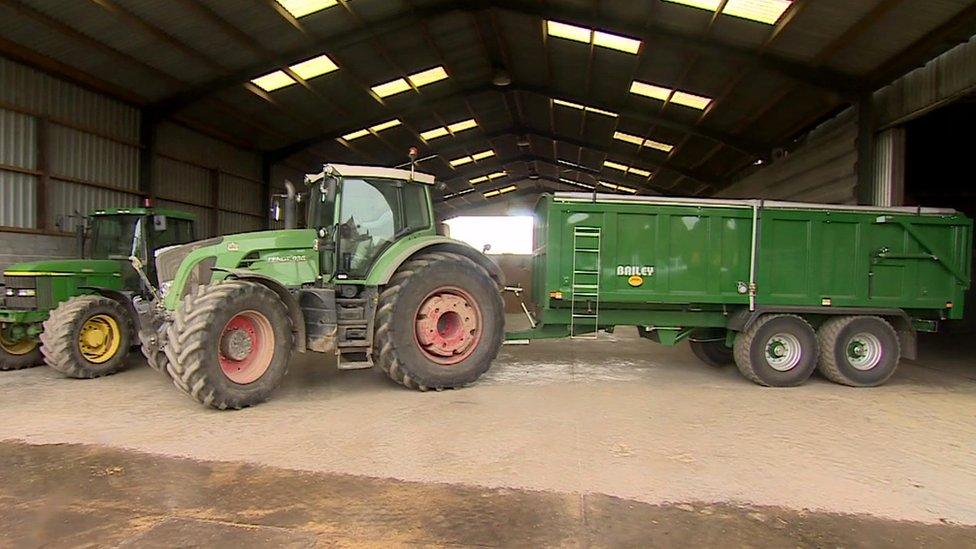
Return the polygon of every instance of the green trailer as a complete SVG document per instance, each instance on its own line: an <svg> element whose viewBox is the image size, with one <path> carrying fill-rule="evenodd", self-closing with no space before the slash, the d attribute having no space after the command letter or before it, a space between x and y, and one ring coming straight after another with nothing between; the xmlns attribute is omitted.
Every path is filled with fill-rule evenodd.
<svg viewBox="0 0 976 549"><path fill-rule="evenodd" d="M78 226L79 258L32 261L9 265L0 284L0 371L28 368L44 363L70 377L89 378L111 374L122 368L130 345L136 343L137 309L148 307L150 290L130 263L131 256L151 265L147 272L150 281L155 279L153 251L194 240L195 217L190 214L166 209L136 207L99 209L83 219Z"/></svg>
<svg viewBox="0 0 976 549"><path fill-rule="evenodd" d="M852 386L877 386L892 376L900 357L915 358L915 332L936 330L940 321L961 319L965 294L971 283L972 221L954 210L927 208L887 208L742 200L709 200L574 193L558 193L540 198L535 214L532 330L507 334L508 340L563 337L594 338L619 326L636 326L641 336L670 346L688 338L696 355L712 365L734 362L747 378L766 386L794 386L803 383L817 367L830 380Z"/></svg>

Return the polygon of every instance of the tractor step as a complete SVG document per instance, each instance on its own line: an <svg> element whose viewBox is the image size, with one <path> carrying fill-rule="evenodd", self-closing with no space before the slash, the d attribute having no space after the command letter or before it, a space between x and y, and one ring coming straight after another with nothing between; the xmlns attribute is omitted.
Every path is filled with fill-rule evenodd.
<svg viewBox="0 0 976 549"><path fill-rule="evenodd" d="M338 370L358 370L371 368L373 365L372 357L370 353L364 351L360 352L352 352L336 353Z"/></svg>

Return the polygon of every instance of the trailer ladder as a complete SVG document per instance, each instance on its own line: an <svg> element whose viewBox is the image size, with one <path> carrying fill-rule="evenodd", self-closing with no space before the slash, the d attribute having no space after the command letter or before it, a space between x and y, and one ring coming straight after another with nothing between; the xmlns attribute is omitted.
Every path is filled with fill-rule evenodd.
<svg viewBox="0 0 976 549"><path fill-rule="evenodd" d="M574 234L572 288L570 331L571 338L584 339L597 339L599 326L599 312L601 229L597 227L574 227Z"/></svg>

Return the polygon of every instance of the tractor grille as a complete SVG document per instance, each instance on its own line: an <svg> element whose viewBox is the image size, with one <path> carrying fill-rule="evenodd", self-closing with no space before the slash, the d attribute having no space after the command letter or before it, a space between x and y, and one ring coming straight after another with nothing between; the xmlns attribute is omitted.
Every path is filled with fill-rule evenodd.
<svg viewBox="0 0 976 549"><path fill-rule="evenodd" d="M157 252L155 258L157 278L160 283L174 280L182 262L189 254L198 249L204 247L219 244L223 239L219 237L211 239L194 242L188 244L166 248Z"/></svg>
<svg viewBox="0 0 976 549"><path fill-rule="evenodd" d="M30 289L36 290L36 277L20 276L7 276L5 281L6 285L4 289L4 307L8 309L21 310L30 310L37 309L37 296L23 297L16 296L17 290Z"/></svg>

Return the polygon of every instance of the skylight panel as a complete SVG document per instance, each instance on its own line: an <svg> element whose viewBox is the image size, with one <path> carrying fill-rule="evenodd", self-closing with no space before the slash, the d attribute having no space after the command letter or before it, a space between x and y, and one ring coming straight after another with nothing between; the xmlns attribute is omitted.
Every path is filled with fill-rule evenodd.
<svg viewBox="0 0 976 549"><path fill-rule="evenodd" d="M251 82L265 91L270 92L296 83L296 81L289 76L284 71L278 70L268 74L251 80Z"/></svg>
<svg viewBox="0 0 976 549"><path fill-rule="evenodd" d="M705 110L713 99L702 96L679 90L675 90L639 81L633 81L630 90L631 93L644 96L663 101L694 108L700 110Z"/></svg>
<svg viewBox="0 0 976 549"><path fill-rule="evenodd" d="M486 198L491 198L517 190L517 185L509 185L509 186L484 193L482 194Z"/></svg>
<svg viewBox="0 0 976 549"><path fill-rule="evenodd" d="M365 129L361 129L342 136L342 139L346 141L351 141L369 135L369 131Z"/></svg>
<svg viewBox="0 0 976 549"><path fill-rule="evenodd" d="M383 98L398 94L412 89L412 86L418 88L448 78L448 76L442 65L436 67L415 73L404 78L398 78L388 82L376 85L370 89L380 97Z"/></svg>
<svg viewBox="0 0 976 549"><path fill-rule="evenodd" d="M771 25L776 23L791 4L791 0L729 0L726 5L722 13L728 15L747 19Z"/></svg>
<svg viewBox="0 0 976 549"><path fill-rule="evenodd" d="M627 37L607 32L550 20L546 20L546 32L550 36L574 41L615 50L631 54L637 54L642 44L641 40Z"/></svg>
<svg viewBox="0 0 976 549"><path fill-rule="evenodd" d="M474 159L470 156L463 156L465 157L460 157L449 161L449 164L453 167L464 165L474 162Z"/></svg>
<svg viewBox="0 0 976 549"><path fill-rule="evenodd" d="M588 112L591 112L602 115L615 118L619 116L618 113L572 102L560 99L553 99L554 104Z"/></svg>
<svg viewBox="0 0 976 549"><path fill-rule="evenodd" d="M615 190L632 194L636 194L638 191L637 189L604 181L598 181L599 185L605 187Z"/></svg>
<svg viewBox="0 0 976 549"><path fill-rule="evenodd" d="M491 157L495 155L494 150L487 150L467 156L457 158L449 161L450 165L453 167L464 165Z"/></svg>
<svg viewBox="0 0 976 549"><path fill-rule="evenodd" d="M631 166L629 166L609 160L605 160L603 166L609 168L625 172L625 173L639 176L645 178L649 177L653 174L646 170Z"/></svg>
<svg viewBox="0 0 976 549"><path fill-rule="evenodd" d="M427 141L448 135L449 133L446 127L438 127L424 132L420 134L423 139Z"/></svg>
<svg viewBox="0 0 976 549"><path fill-rule="evenodd" d="M486 150L472 155L473 160L477 161L494 156L495 152L492 150Z"/></svg>
<svg viewBox="0 0 976 549"><path fill-rule="evenodd" d="M475 185L486 182L505 177L508 175L506 171L499 171L490 174L472 179L468 180L470 184Z"/></svg>
<svg viewBox="0 0 976 549"><path fill-rule="evenodd" d="M371 88L374 93L380 97L383 98L401 93L409 90L412 88L405 78L399 78L392 81L377 85Z"/></svg>
<svg viewBox="0 0 976 549"><path fill-rule="evenodd" d="M600 46L636 55L640 49L641 41L639 40L601 31L594 31L593 36L593 45Z"/></svg>
<svg viewBox="0 0 976 549"><path fill-rule="evenodd" d="M462 121L448 125L447 128L451 133L459 133L459 132L477 127L477 122L473 119L469 119Z"/></svg>
<svg viewBox="0 0 976 549"><path fill-rule="evenodd" d="M737 17L772 25L779 20L792 3L792 0L728 0L722 12L725 15ZM666 0L666 1L714 12L721 6L721 0Z"/></svg>
<svg viewBox="0 0 976 549"><path fill-rule="evenodd" d="M383 130L387 129L401 125L401 121L398 119L392 119L392 120L379 124L370 127L368 131L375 132L379 132Z"/></svg>
<svg viewBox="0 0 976 549"><path fill-rule="evenodd" d="M592 39L592 32L590 29L573 25L547 20L546 23L547 32L550 36L567 39L589 44Z"/></svg>
<svg viewBox="0 0 976 549"><path fill-rule="evenodd" d="M337 5L337 0L277 0L278 3L295 18L300 18L333 6Z"/></svg>
<svg viewBox="0 0 976 549"><path fill-rule="evenodd" d="M290 69L303 79L308 80L327 73L332 72L338 69L337 65L326 55L321 55L290 66Z"/></svg>
<svg viewBox="0 0 976 549"><path fill-rule="evenodd" d="M673 150L674 146L669 144L649 139L645 139L637 136L618 131L613 134L614 139L620 140L626 142L640 146L650 148L664 152L669 153Z"/></svg>
<svg viewBox="0 0 976 549"><path fill-rule="evenodd" d="M416 87L420 87L449 78L443 66L437 66L437 67L416 73L408 77L409 81Z"/></svg>

